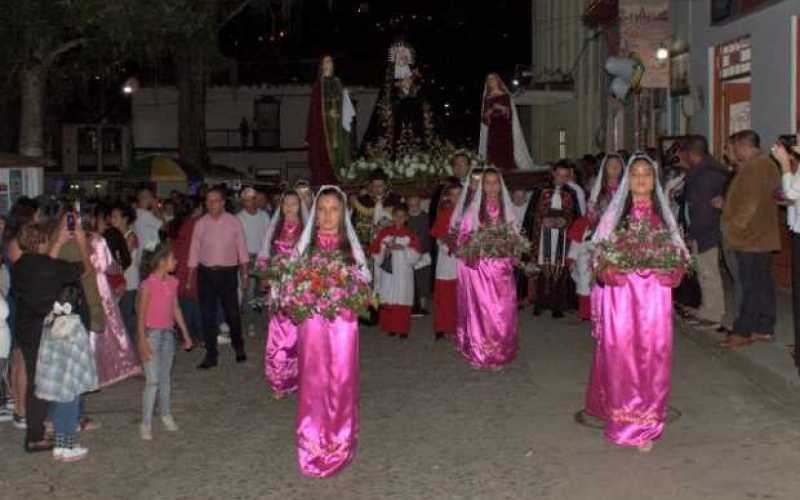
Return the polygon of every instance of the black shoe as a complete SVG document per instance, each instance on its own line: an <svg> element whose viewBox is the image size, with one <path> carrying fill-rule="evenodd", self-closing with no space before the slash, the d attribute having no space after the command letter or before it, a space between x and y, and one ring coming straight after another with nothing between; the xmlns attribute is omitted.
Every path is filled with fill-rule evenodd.
<svg viewBox="0 0 800 500"><path fill-rule="evenodd" d="M560 319L564 317L564 313L560 311L553 311L552 314L552 318L555 319Z"/></svg>
<svg viewBox="0 0 800 500"><path fill-rule="evenodd" d="M247 357L246 353L242 352L241 353L237 353L236 358L236 362L239 363L244 363L247 361Z"/></svg>
<svg viewBox="0 0 800 500"><path fill-rule="evenodd" d="M540 316L542 312L542 311L541 307L537 306L534 306L533 311L533 315L536 316Z"/></svg>
<svg viewBox="0 0 800 500"><path fill-rule="evenodd" d="M24 443L24 450L28 453L34 453L47 452L53 450L54 444L50 441L46 439L42 439L44 440L34 443L30 443L28 442Z"/></svg>
<svg viewBox="0 0 800 500"><path fill-rule="evenodd" d="M217 360L208 358L205 358L202 363L200 363L197 367L198 370L207 370L211 368L213 368L217 366Z"/></svg>
<svg viewBox="0 0 800 500"><path fill-rule="evenodd" d="M408 334L397 334L400 339L403 340L407 340L408 338Z"/></svg>
<svg viewBox="0 0 800 500"><path fill-rule="evenodd" d="M435 335L435 341L439 341L445 337L445 334L442 332L436 332Z"/></svg>
<svg viewBox="0 0 800 500"><path fill-rule="evenodd" d="M395 337L396 335L396 333L394 332L387 332L387 335L390 337Z"/></svg>

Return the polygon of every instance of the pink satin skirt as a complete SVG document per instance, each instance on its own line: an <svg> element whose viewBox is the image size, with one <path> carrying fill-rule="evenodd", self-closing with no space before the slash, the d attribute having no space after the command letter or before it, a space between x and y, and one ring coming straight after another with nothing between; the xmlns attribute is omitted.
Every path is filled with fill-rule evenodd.
<svg viewBox="0 0 800 500"><path fill-rule="evenodd" d="M462 261L458 262L457 305L457 325L455 339L456 348L475 369L498 369L512 362L516 356L518 347L518 319L516 284L511 259L487 259L480 259L475 267L469 267Z"/></svg>
<svg viewBox="0 0 800 500"><path fill-rule="evenodd" d="M289 318L282 314L278 313L272 316L269 321L264 363L265 377L270 388L276 396L282 396L296 392L298 387L298 360L297 356L298 328Z"/></svg>
<svg viewBox="0 0 800 500"><path fill-rule="evenodd" d="M672 289L661 285L654 276L629 273L626 285L602 288L601 319L597 351L592 375L600 389L600 402L606 414L605 436L608 441L621 446L639 446L660 438L665 427L671 383L672 339Z"/></svg>
<svg viewBox="0 0 800 500"><path fill-rule="evenodd" d="M298 404L296 419L296 439L299 466L302 474L313 477L329 477L344 469L356 455L359 427L359 343L357 318L353 313L329 321L317 315L304 322L299 329L299 347L298 351L299 381Z"/></svg>

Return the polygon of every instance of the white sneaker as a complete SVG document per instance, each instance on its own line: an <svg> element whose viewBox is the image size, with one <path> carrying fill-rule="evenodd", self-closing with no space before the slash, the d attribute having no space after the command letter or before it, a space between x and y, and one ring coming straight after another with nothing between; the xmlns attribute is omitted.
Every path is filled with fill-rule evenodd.
<svg viewBox="0 0 800 500"><path fill-rule="evenodd" d="M68 450L68 448L62 447L55 447L57 448L53 448L53 458L58 461L62 461L64 453Z"/></svg>
<svg viewBox="0 0 800 500"><path fill-rule="evenodd" d="M141 439L146 441L150 441L153 439L152 434L152 430L151 425L144 424L140 424L140 433Z"/></svg>
<svg viewBox="0 0 800 500"><path fill-rule="evenodd" d="M170 432L175 432L179 430L179 428L174 419L170 414L166 416L161 416L161 420L166 430Z"/></svg>
<svg viewBox="0 0 800 500"><path fill-rule="evenodd" d="M231 340L229 335L225 335L222 334L218 335L217 340L218 345L227 345L231 343Z"/></svg>
<svg viewBox="0 0 800 500"><path fill-rule="evenodd" d="M0 423L2 423L9 422L13 420L13 411L10 409L3 407L1 408L0 409Z"/></svg>
<svg viewBox="0 0 800 500"><path fill-rule="evenodd" d="M84 447L76 446L72 448L67 448L62 452L60 460L63 462L74 462L79 461L85 459L88 455L89 449Z"/></svg>
<svg viewBox="0 0 800 500"><path fill-rule="evenodd" d="M230 328L228 324L224 322L222 323L220 323L219 328L220 333L223 334L229 334L230 332Z"/></svg>

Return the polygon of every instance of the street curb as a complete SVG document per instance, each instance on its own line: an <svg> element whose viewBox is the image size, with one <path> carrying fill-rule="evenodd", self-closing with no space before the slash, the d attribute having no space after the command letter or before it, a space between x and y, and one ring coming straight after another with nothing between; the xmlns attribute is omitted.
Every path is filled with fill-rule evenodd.
<svg viewBox="0 0 800 500"><path fill-rule="evenodd" d="M719 361L725 366L739 373L774 396L784 399L800 397L800 379L797 372L793 371L792 376L764 364L755 361L746 354L747 348L736 350L727 349L717 345L724 338L715 334L695 328L678 318L674 324L681 334L710 354L712 358Z"/></svg>

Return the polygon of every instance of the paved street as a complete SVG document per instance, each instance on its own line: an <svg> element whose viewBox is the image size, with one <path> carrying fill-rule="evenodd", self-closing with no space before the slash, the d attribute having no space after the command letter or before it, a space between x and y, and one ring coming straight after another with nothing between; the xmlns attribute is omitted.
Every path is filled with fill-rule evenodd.
<svg viewBox="0 0 800 500"><path fill-rule="evenodd" d="M410 341L379 337L374 330L362 330L361 439L357 459L342 475L325 481L303 478L296 469L293 436L294 399L273 401L263 384L260 357L264 342L250 342L251 363L246 367L236 366L228 349L218 370L203 374L193 369L202 353L179 354L174 377L174 415L182 428L179 434L166 434L156 425L154 442L146 443L138 438L141 379L130 381L88 398L90 413L104 424L102 429L84 437L92 456L79 464L55 464L47 455L27 456L20 448L22 434L5 423L0 429L0 498L37 500L42 498L205 499L467 499L748 499L797 498L800 487L800 407L787 400L778 400L723 366L683 337L676 337L672 405L684 413L649 455L605 444L600 431L576 425L572 414L581 407L591 352L589 333L573 320L536 319L525 313L522 325L521 349L517 362L500 374L472 371L446 343L433 343L426 320L418 320Z"/></svg>

